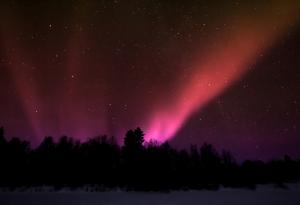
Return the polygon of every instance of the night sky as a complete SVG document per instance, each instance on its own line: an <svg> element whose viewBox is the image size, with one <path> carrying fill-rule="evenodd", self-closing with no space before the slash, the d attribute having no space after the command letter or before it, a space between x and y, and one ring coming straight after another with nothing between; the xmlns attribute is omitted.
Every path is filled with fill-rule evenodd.
<svg viewBox="0 0 300 205"><path fill-rule="evenodd" d="M146 132L146 140L154 139L163 142L167 140L176 147L184 148L192 144L212 143L218 148L230 149L239 158L267 159L287 154L300 158L300 2L296 0L277 0L231 1L196 0L192 1L180 0L110 0L53 0L49 1L29 0L9 0L0 2L0 125L5 127L8 138L16 136L31 141L33 145L39 143L46 134L56 138L66 135L83 140L99 134L106 134L115 136L121 144L125 131L139 126Z"/></svg>

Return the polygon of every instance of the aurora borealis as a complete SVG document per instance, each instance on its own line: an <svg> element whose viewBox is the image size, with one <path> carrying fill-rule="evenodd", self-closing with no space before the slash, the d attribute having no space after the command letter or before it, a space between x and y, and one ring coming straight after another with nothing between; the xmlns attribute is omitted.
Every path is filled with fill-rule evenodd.
<svg viewBox="0 0 300 205"><path fill-rule="evenodd" d="M180 147L206 141L231 150L239 156L265 158L273 157L287 153L296 156L300 156L299 116L300 70L299 48L300 42L300 2L291 0L258 1L181 1L177 0L169 1L150 0L132 1L86 1L82 0L24 1L1 1L0 19L0 91L1 95L0 108L0 125L5 126L8 136L22 136L34 143L38 142L46 135L57 137L65 135L84 140L91 136L102 134L114 135L121 142L126 130L139 126L145 131L147 140L154 139L160 141L168 140Z"/></svg>

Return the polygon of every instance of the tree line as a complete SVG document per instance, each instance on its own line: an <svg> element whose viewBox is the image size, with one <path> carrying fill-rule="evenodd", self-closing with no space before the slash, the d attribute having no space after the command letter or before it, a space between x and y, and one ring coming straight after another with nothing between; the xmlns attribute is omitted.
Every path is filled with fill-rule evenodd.
<svg viewBox="0 0 300 205"><path fill-rule="evenodd" d="M267 162L247 160L241 163L237 163L231 153L227 151L218 152L211 144L204 143L200 146L191 146L190 150L179 150L172 148L168 142L160 144L154 141L145 143L143 131L139 128L126 132L123 146L119 146L113 139L105 136L94 137L82 143L66 136L61 137L56 143L50 136L44 138L37 148L31 148L29 142L16 138L7 140L4 135L4 129L0 127L0 187L10 189L49 186L59 189L64 187L73 188L91 187L95 190L103 190L119 188L127 190L160 191L195 189L217 189L221 186L228 187L239 187L254 188L259 184L274 184L282 187L286 183L300 181L300 160L293 160L287 155L280 159Z"/></svg>

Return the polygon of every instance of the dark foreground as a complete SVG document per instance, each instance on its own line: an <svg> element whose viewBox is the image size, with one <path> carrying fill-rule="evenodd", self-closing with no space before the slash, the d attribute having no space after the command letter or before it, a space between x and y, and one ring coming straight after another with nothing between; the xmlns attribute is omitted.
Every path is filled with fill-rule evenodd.
<svg viewBox="0 0 300 205"><path fill-rule="evenodd" d="M13 205L18 204L27 205L53 205L65 205L69 204L76 205L86 204L97 205L102 204L109 205L128 204L133 205L137 204L150 205L160 204L167 205L165 204L179 205L181 204L188 205L208 204L213 205L217 204L244 205L258 205L262 204L283 205L300 205L300 184L288 185L288 189L275 188L269 185L267 186L258 186L257 190L237 189L221 189L217 191L177 191L168 193L154 192L130 192L120 191L98 192L70 191L51 192L47 191L35 192L31 191L21 192L0 192L0 205Z"/></svg>
<svg viewBox="0 0 300 205"><path fill-rule="evenodd" d="M124 143L121 147L111 138L105 136L92 138L85 142L78 142L71 138L65 136L60 138L57 142L51 137L46 137L39 146L32 148L28 142L15 138L8 140L4 137L4 128L0 129L0 167L6 167L0 170L0 188L7 187L12 190L22 187L31 187L54 186L57 190L65 188L76 189L91 185L109 190L118 189L140 191L196 190L216 190L220 187L253 188L260 184L282 184L300 181L300 160L291 158L287 155L280 159L265 162L258 160L246 160L241 163L237 163L233 156L227 151L218 152L212 145L205 143L201 146L191 146L190 150L178 150L171 147L167 142L162 144L155 142L144 142L144 132L139 128L128 131L124 139Z"/></svg>

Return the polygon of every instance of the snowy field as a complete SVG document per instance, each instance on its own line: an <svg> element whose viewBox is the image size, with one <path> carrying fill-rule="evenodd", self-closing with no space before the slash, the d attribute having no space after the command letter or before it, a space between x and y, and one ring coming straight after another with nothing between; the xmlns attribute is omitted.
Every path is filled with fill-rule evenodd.
<svg viewBox="0 0 300 205"><path fill-rule="evenodd" d="M225 205L264 205L268 204L277 205L300 205L300 184L289 185L289 189L284 189L274 188L271 186L259 186L256 190L236 189L229 189L225 188L217 191L182 191L166 193L160 193L152 192L148 193L142 192L126 192L122 191L104 192L65 191L53 192L45 192L47 191L35 192L28 191L24 192L0 192L0 205L14 205L18 204L23 205L64 205L68 204L77 205L100 205L98 204L113 205L125 204L132 205L183 205L197 205L201 204L210 205L220 204Z"/></svg>

